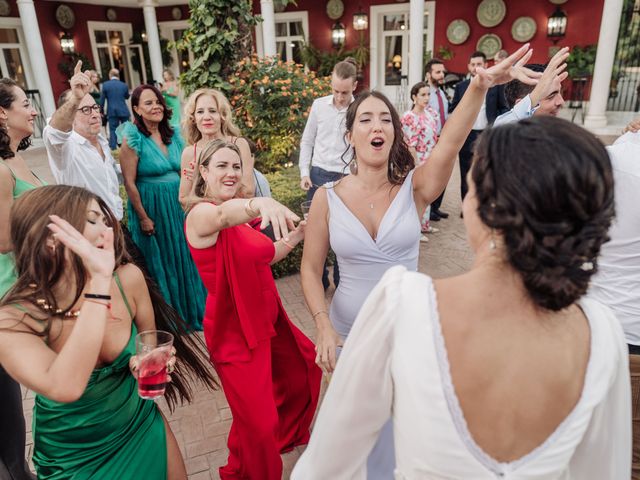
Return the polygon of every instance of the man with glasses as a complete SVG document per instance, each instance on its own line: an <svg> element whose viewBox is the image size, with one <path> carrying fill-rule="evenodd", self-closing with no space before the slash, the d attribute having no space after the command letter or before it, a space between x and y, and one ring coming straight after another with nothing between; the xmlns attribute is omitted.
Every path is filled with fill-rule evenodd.
<svg viewBox="0 0 640 480"><path fill-rule="evenodd" d="M90 93L92 84L89 71L81 72L82 62L78 61L70 82L70 88L60 96L57 108L43 132L43 137L51 170L58 184L62 184L82 187L94 193L104 201L119 221L123 219L123 207L117 174L117 165L111 153L108 142L102 134L102 116L100 107ZM139 267L145 268L142 254L132 241L126 227L122 225L128 252Z"/></svg>

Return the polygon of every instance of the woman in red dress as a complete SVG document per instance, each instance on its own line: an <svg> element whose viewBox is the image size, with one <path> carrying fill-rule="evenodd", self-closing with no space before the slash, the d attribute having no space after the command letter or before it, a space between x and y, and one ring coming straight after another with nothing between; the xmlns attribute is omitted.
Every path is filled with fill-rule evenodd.
<svg viewBox="0 0 640 480"><path fill-rule="evenodd" d="M229 452L228 464L220 468L221 479L281 480L282 471L281 453L308 442L310 425L318 402L321 372L314 362L315 353L313 344L289 319L283 307L269 265L282 259L303 239L305 222L294 225L299 218L288 209L270 198L236 199L242 177L242 165L237 146L222 140L215 140L205 146L198 158L185 226L186 236L193 258L208 291L203 328L211 359L220 379L233 416L228 442ZM276 239L275 243L248 223L260 216L262 228L271 223Z"/></svg>

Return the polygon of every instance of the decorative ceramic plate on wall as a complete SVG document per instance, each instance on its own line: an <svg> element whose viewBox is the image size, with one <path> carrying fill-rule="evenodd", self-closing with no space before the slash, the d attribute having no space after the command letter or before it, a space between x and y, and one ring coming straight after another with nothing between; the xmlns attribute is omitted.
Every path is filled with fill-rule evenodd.
<svg viewBox="0 0 640 480"><path fill-rule="evenodd" d="M448 27L446 32L447 38L451 44L458 45L464 43L468 38L470 34L470 27L468 23L464 20L460 19L456 19L451 22Z"/></svg>
<svg viewBox="0 0 640 480"><path fill-rule="evenodd" d="M72 9L66 5L62 4L57 7L55 13L55 17L59 25L64 29L70 29L74 27L75 21L75 15Z"/></svg>
<svg viewBox="0 0 640 480"><path fill-rule="evenodd" d="M332 20L337 20L341 18L344 12L344 5L342 0L329 0L326 7L327 16Z"/></svg>
<svg viewBox="0 0 640 480"><path fill-rule="evenodd" d="M550 2L550 3L558 5L566 3L569 0L549 0Z"/></svg>
<svg viewBox="0 0 640 480"><path fill-rule="evenodd" d="M487 56L487 58L493 58L498 51L502 48L502 43L501 38L494 34L485 34L478 40L476 48Z"/></svg>
<svg viewBox="0 0 640 480"><path fill-rule="evenodd" d="M489 28L494 27L501 23L506 14L506 6L503 0L483 0L479 5L477 9L477 18L479 23L483 26Z"/></svg>
<svg viewBox="0 0 640 480"><path fill-rule="evenodd" d="M0 16L8 16L11 12L10 5L8 1L6 0L1 0L0 3Z"/></svg>
<svg viewBox="0 0 640 480"><path fill-rule="evenodd" d="M537 25L535 21L532 17L524 16L516 19L512 25L511 32L513 39L519 42L527 42L533 38L537 30Z"/></svg>

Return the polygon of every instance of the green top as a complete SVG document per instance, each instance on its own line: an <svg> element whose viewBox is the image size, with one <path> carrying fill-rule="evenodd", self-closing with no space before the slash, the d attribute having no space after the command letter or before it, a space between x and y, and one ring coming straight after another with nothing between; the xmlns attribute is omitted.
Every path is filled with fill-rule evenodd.
<svg viewBox="0 0 640 480"><path fill-rule="evenodd" d="M14 258L12 253L8 253L6 254L0 254L0 298L4 296L7 291L11 288L17 279L17 275L15 268ZM0 164L4 164L9 170L14 180L13 198L14 200L27 191L37 188L37 186L30 183L17 177L11 168L4 161L0 160ZM34 176L44 185L46 184L37 177L34 172Z"/></svg>
<svg viewBox="0 0 640 480"><path fill-rule="evenodd" d="M82 397L73 403L60 403L36 394L32 427L34 443L33 461L37 471L39 480L87 479L98 480L138 480L142 478L153 480L165 480L167 476L166 434L163 419L155 402L139 398L137 390L137 382L129 370L129 359L135 352L136 325L132 318L130 339L120 354L111 364L94 369ZM114 277L130 315L131 309L118 277L115 273Z"/></svg>

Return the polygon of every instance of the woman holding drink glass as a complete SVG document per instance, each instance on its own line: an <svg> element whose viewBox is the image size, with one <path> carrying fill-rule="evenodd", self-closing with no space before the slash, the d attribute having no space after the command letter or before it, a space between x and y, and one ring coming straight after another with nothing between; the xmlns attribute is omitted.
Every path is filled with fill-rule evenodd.
<svg viewBox="0 0 640 480"><path fill-rule="evenodd" d="M33 428L34 444L33 460L40 479L86 478L97 479L186 479L185 468L175 438L156 404L142 399L137 394L138 387L129 367L135 347L136 334L159 327L177 334L186 330L175 311L163 316L170 307L160 302L161 294L154 289L149 290L143 273L128 260L118 222L100 198L82 188L59 185L42 187L24 194L14 202L11 213L11 235L19 278L0 304L0 363L14 379L36 393ZM179 358L174 385L167 386L167 400L172 407L178 397L190 400L190 387L181 379L185 374L196 376L210 385L214 383L193 343L187 336L175 335Z"/></svg>
<svg viewBox="0 0 640 480"><path fill-rule="evenodd" d="M311 341L291 323L283 307L269 265L284 258L303 239L305 222L293 225L299 218L288 209L269 197L245 199L236 198L241 185L243 168L238 147L223 140L217 140L207 143L199 154L185 227L187 242L208 291L203 328L211 359L222 383L233 417L228 440L229 456L227 465L219 469L221 479L281 480L282 462L280 454L308 441L310 424L318 401L321 373L314 363L315 355ZM259 216L263 228L271 222L277 242L247 224Z"/></svg>

